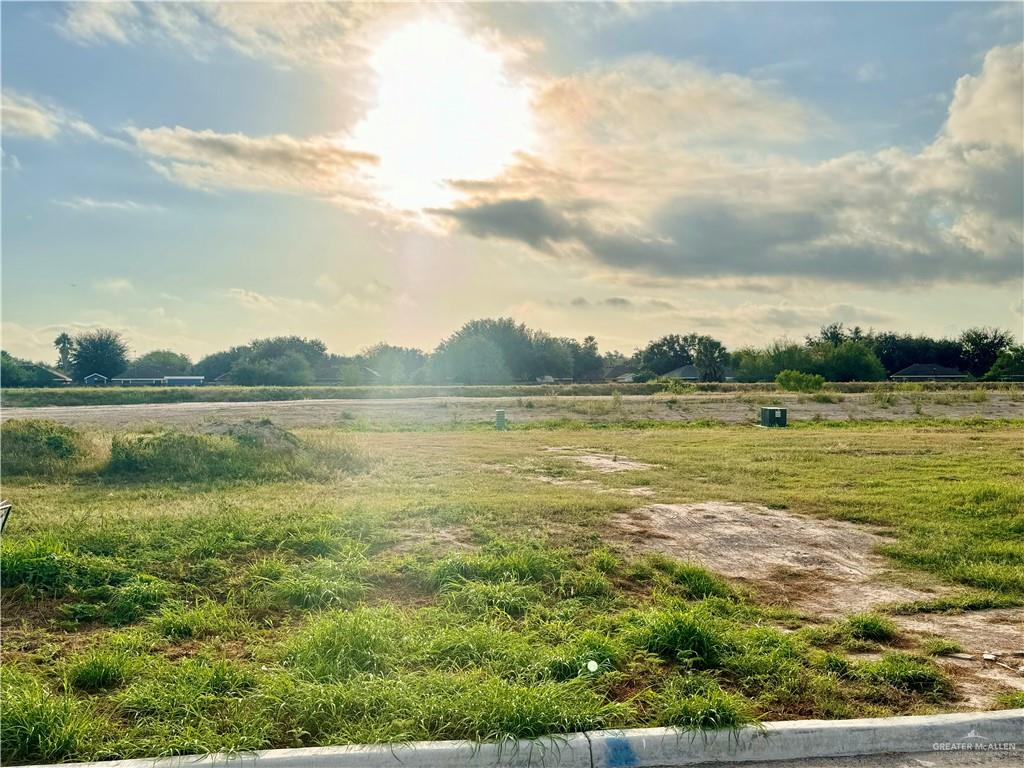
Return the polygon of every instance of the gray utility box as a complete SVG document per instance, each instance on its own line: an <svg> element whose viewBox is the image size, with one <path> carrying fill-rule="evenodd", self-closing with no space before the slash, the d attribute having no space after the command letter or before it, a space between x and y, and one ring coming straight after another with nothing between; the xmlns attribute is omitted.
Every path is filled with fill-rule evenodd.
<svg viewBox="0 0 1024 768"><path fill-rule="evenodd" d="M787 427L787 409L775 407L762 407L760 410L760 426L765 427Z"/></svg>

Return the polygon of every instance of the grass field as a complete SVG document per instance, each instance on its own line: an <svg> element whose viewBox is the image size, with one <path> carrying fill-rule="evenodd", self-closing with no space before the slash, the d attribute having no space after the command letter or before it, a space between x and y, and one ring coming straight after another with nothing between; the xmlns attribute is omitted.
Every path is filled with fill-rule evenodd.
<svg viewBox="0 0 1024 768"><path fill-rule="evenodd" d="M595 383L544 385L525 384L464 386L460 385L441 386L419 385L389 386L254 386L250 387L213 385L198 387L88 387L0 388L0 405L7 407L23 407L205 402L249 402L332 399L387 399L444 397L501 398L576 397L622 395L648 395L661 392L691 393L698 392L756 393L778 391L776 385L769 383L724 383L650 382L633 384ZM884 392L939 392L1021 390L1020 383L954 382L904 383L875 382L828 383L824 390L835 393Z"/></svg>
<svg viewBox="0 0 1024 768"><path fill-rule="evenodd" d="M958 647L958 637L925 637L902 630L900 613L1024 605L1024 421L923 421L898 424L807 424L784 431L717 425L667 429L625 423L541 422L500 434L468 425L389 432L329 427L282 430L266 423L207 424L182 433L157 425L131 428L69 427L47 422L7 421L2 434L4 493L17 506L3 538L3 725L0 742L6 764L433 738L503 739L617 726L733 727L756 719L829 718L952 710L960 706L959 682L936 658ZM724 577L687 559L638 551L613 521L639 505L708 500L758 504L798 516L844 520L885 536L884 552L899 579L943 587L936 600L821 616L769 600L759 584ZM578 458L633 462L601 472ZM994 701L1020 702L1006 689Z"/></svg>

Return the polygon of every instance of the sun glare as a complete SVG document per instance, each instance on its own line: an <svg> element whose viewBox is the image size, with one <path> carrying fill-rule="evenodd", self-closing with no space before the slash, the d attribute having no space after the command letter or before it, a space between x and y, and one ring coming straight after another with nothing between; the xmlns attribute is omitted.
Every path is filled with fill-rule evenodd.
<svg viewBox="0 0 1024 768"><path fill-rule="evenodd" d="M452 23L436 20L423 20L397 28L375 48L370 62L377 78L376 104L353 132L353 144L380 157L374 176L378 195L390 204L406 211L451 204L455 193L445 182L454 179L483 179L499 174L516 150L529 148L533 135L529 88L508 81L501 56L472 39Z"/></svg>

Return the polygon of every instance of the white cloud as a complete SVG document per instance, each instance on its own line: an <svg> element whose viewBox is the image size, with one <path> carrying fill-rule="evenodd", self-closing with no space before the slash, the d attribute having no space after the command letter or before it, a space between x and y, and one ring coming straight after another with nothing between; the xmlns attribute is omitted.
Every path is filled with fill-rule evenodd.
<svg viewBox="0 0 1024 768"><path fill-rule="evenodd" d="M977 75L965 75L958 80L950 107L945 133L956 144L1006 147L1020 154L1024 121L1021 95L1024 91L1024 45L997 47L987 52L981 73Z"/></svg>
<svg viewBox="0 0 1024 768"><path fill-rule="evenodd" d="M103 211L137 213L150 212L156 212L166 210L160 205L139 203L131 200L102 200L86 196L78 196L65 200L59 200L53 201L58 205L78 211Z"/></svg>
<svg viewBox="0 0 1024 768"><path fill-rule="evenodd" d="M165 45L188 51L193 56L204 59L225 48L253 58L287 64L327 65L348 67L365 53L367 28L371 23L393 15L409 13L411 9L401 4L341 3L243 3L239 2L187 3L155 2L150 3L83 2L69 4L57 28L67 37L82 44Z"/></svg>
<svg viewBox="0 0 1024 768"><path fill-rule="evenodd" d="M546 129L566 141L585 139L599 143L660 144L711 142L742 138L747 145L768 142L796 142L806 138L810 129L826 127L826 120L814 110L781 92L773 82L726 73L714 73L693 64L650 55L636 57L545 83L535 102Z"/></svg>
<svg viewBox="0 0 1024 768"><path fill-rule="evenodd" d="M172 181L191 187L205 189L229 188L291 193L319 197L356 207L371 204L364 187L364 168L377 162L374 155L345 148L339 138L327 136L298 139L282 134L255 138L241 133L224 134L208 130L196 131L180 127L147 129L131 128L125 129L140 152L151 159L152 167Z"/></svg>
<svg viewBox="0 0 1024 768"><path fill-rule="evenodd" d="M523 157L497 179L459 181L455 185L465 196L461 205L433 212L475 236L518 241L559 259L586 259L612 270L673 279L725 278L825 280L882 287L945 282L1001 283L1021 278L1022 139L1020 46L991 50L980 73L960 79L946 128L933 143L915 154L893 148L873 153L852 153L814 164L756 149L756 142L738 140L745 153L661 140L680 137L651 110L653 123L630 119L628 113L658 99L641 86L639 98L631 93L632 84L620 81L618 97L605 76L577 78L569 98L552 108L569 124L543 153ZM734 92L751 98L735 100L739 123L754 123L761 107L746 82ZM766 108L764 122L782 135L788 122ZM729 97L722 104L722 123L728 123ZM714 120L699 126L713 136Z"/></svg>
<svg viewBox="0 0 1024 768"><path fill-rule="evenodd" d="M59 134L64 133L96 139L98 135L93 127L73 114L51 104L45 104L28 95L9 89L4 89L2 95L2 108L0 114L3 135L29 138L54 139Z"/></svg>

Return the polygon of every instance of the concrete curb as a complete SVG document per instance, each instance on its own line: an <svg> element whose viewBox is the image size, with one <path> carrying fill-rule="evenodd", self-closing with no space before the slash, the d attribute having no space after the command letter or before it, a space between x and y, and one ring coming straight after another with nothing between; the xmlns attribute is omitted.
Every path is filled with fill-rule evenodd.
<svg viewBox="0 0 1024 768"><path fill-rule="evenodd" d="M789 760L881 754L945 751L1014 751L1024 754L1024 708L994 712L827 721L813 720L776 722L731 731L685 732L663 728L596 731L498 744L475 744L462 741L433 741L402 744L268 750L246 753L35 766L29 768L206 768L210 766L277 768L521 768L532 766L547 768L661 768L709 763Z"/></svg>

